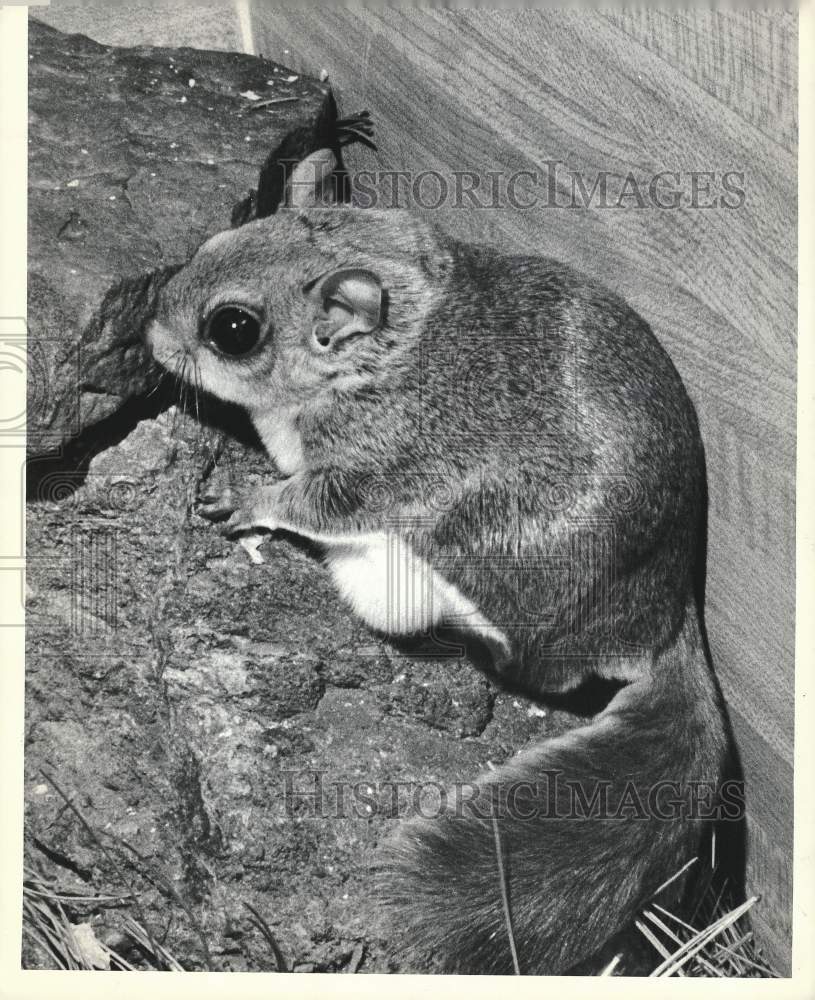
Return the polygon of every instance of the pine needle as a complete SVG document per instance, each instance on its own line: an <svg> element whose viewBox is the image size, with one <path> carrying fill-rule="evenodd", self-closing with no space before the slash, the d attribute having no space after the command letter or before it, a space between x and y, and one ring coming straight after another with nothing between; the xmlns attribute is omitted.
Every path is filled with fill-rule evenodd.
<svg viewBox="0 0 815 1000"><path fill-rule="evenodd" d="M521 975L512 922L506 874L504 866L502 846L497 818L493 815L492 820L502 900L505 920L515 975Z"/></svg>

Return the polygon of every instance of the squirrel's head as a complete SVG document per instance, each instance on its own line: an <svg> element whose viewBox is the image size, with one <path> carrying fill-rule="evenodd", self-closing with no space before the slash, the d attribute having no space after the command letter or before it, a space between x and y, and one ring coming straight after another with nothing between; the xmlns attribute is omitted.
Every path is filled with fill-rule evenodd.
<svg viewBox="0 0 815 1000"><path fill-rule="evenodd" d="M446 254L437 245L431 228L402 212L333 208L289 211L220 233L208 240L162 290L146 340L158 362L221 399L242 405L255 414L298 405L381 381L406 363L425 327L428 314L444 292L449 268Z"/></svg>

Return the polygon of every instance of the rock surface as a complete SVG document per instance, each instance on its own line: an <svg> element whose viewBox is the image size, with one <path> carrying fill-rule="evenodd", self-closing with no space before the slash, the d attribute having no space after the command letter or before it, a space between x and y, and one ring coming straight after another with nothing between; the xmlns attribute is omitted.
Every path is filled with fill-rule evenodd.
<svg viewBox="0 0 815 1000"><path fill-rule="evenodd" d="M303 971L387 971L393 968L370 893L369 867L378 843L411 804L413 783L470 780L489 762L501 762L533 739L562 730L572 719L497 690L465 659L411 657L370 634L339 601L323 567L306 552L282 540L270 541L262 567L195 514L192 501L202 480L226 470L241 481L273 475L261 455L173 407L95 441L80 470L64 460L55 477L29 497L27 603L26 862L70 898L64 909L98 963L105 943L137 968L154 967L161 947L188 969L245 970L275 969L272 933L288 968ZM149 309L150 282L136 281L110 299L113 319L99 319L100 302L116 279L184 259L205 235L227 224L231 205L253 182L262 157L289 117L314 114L323 98L315 83L297 81L299 102L272 116L250 112L239 91L264 88L273 71L264 62L226 54L106 49L80 37L64 37L32 23L31 233L32 333L48 380L41 428L52 446L107 423L152 380L136 338L140 310ZM53 962L26 936L23 957L26 967L48 967ZM136 925L150 936L140 946Z"/></svg>

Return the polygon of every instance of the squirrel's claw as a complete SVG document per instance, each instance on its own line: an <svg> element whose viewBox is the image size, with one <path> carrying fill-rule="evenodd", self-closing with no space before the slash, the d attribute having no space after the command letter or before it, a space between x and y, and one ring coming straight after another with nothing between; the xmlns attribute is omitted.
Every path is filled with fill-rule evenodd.
<svg viewBox="0 0 815 1000"><path fill-rule="evenodd" d="M258 548L266 541L266 534L249 534L243 536L238 540L240 545L245 549L249 556L250 560L253 564L263 564L265 561Z"/></svg>

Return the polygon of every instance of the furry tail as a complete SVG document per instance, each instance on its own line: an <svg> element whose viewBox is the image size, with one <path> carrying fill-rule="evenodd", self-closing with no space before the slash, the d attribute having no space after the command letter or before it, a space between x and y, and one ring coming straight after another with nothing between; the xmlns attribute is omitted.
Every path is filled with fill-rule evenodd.
<svg viewBox="0 0 815 1000"><path fill-rule="evenodd" d="M676 641L657 658L648 677L624 687L591 723L526 751L452 801L440 819L415 819L403 824L386 850L381 885L399 956L412 966L441 966L445 971L508 973L514 970L495 832L504 851L502 868L521 973L563 974L591 957L633 918L641 905L693 855L705 821L698 817L711 800L696 782L715 792L728 746L718 691L704 653L695 606L690 608Z"/></svg>

